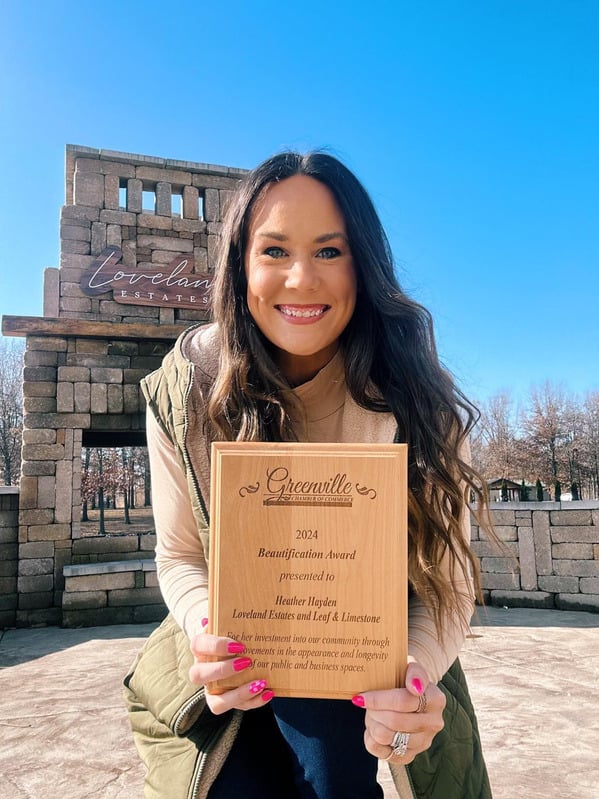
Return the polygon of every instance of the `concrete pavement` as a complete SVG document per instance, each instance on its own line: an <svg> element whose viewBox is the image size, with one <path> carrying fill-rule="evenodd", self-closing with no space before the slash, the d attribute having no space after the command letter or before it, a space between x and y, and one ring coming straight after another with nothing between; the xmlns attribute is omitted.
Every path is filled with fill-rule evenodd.
<svg viewBox="0 0 599 799"><path fill-rule="evenodd" d="M484 611L461 655L477 711L495 799L599 799L599 615L564 611L490 608ZM122 704L120 682L141 643L155 625L128 625L81 629L40 628L0 632L0 798L5 799L142 799L143 769L134 750ZM388 799L395 795L383 765L380 777Z"/></svg>

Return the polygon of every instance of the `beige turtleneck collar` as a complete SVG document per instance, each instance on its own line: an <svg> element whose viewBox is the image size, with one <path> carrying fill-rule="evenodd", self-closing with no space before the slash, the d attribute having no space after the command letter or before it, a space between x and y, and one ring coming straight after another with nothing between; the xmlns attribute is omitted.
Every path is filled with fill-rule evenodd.
<svg viewBox="0 0 599 799"><path fill-rule="evenodd" d="M345 380L343 355L338 351L328 364L319 371L313 379L295 388L293 392L303 405L304 419L294 419L294 428L299 440L315 443L345 442L349 443L374 442L392 442L395 434L396 424L391 413L366 413L356 405L348 391Z"/></svg>
<svg viewBox="0 0 599 799"><path fill-rule="evenodd" d="M296 398L300 400L304 412L303 419L294 419L294 425L299 440L306 440L310 442L324 442L339 441L343 414L343 410L346 399L346 389L343 359L339 350L334 356L312 379L293 389Z"/></svg>

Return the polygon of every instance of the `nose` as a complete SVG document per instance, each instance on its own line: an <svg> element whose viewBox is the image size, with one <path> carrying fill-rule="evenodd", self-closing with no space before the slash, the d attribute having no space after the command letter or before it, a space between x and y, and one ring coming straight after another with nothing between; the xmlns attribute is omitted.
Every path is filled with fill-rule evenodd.
<svg viewBox="0 0 599 799"><path fill-rule="evenodd" d="M307 291L312 291L316 289L321 281L318 272L318 267L307 257L299 257L294 260L289 269L286 279L286 288L290 288Z"/></svg>

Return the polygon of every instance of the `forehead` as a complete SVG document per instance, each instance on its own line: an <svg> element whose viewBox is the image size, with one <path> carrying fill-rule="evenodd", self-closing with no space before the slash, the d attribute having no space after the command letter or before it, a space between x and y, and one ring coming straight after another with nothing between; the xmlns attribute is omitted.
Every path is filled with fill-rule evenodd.
<svg viewBox="0 0 599 799"><path fill-rule="evenodd" d="M249 232L251 236L266 226L270 229L272 225L287 228L291 227L300 229L317 228L327 232L336 231L345 232L345 221L334 195L326 185L315 179L304 175L295 175L282 181L270 184L261 192L254 205L249 216Z"/></svg>

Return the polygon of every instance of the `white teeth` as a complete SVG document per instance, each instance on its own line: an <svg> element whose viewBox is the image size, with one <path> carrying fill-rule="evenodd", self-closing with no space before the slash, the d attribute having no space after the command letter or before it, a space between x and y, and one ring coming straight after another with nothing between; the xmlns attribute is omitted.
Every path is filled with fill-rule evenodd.
<svg viewBox="0 0 599 799"><path fill-rule="evenodd" d="M290 316L296 317L307 318L319 316L323 314L326 308L315 309L311 309L303 311L298 309L285 307L286 306L280 306L280 311L284 314Z"/></svg>

